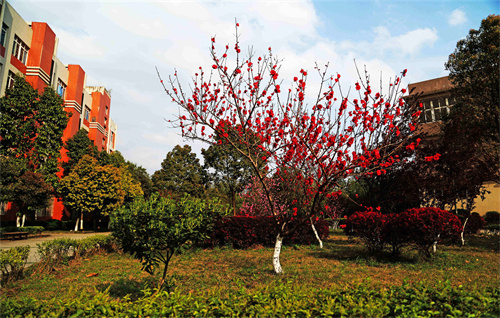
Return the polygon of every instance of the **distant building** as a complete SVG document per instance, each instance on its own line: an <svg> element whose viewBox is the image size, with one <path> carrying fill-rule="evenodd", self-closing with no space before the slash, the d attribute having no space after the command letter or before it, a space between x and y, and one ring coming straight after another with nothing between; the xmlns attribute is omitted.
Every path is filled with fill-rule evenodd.
<svg viewBox="0 0 500 318"><path fill-rule="evenodd" d="M409 91L413 94L421 94L419 99L423 104L423 110L419 120L423 124L421 130L428 134L430 140L439 138L441 121L443 117L449 113L456 101L453 95L453 85L447 76L415 83L409 85ZM474 211L482 215L489 211L496 211L500 212L500 184L494 181L489 181L484 184L486 190L490 192L486 194L485 199L476 198ZM458 208L463 207L459 203Z"/></svg>
<svg viewBox="0 0 500 318"><path fill-rule="evenodd" d="M43 22L26 22L22 18L7 1L1 0L0 20L3 24L0 36L0 97L4 95L6 89L12 87L14 74L23 74L28 82L41 93L46 86L52 86L64 100L64 110L72 115L63 134L63 141L67 140L76 134L82 128L88 131L89 137L100 151L112 152L116 150L115 146L117 133L117 125L110 119L111 101L111 94L105 87L86 87L86 73L80 65L74 64L65 65L57 58L58 38L48 24ZM70 217L59 199L54 199L52 207L46 211L40 211L38 217L45 219L61 219ZM16 217L9 214L10 204L2 211L2 220L10 220ZM61 150L63 162L68 159L65 151Z"/></svg>

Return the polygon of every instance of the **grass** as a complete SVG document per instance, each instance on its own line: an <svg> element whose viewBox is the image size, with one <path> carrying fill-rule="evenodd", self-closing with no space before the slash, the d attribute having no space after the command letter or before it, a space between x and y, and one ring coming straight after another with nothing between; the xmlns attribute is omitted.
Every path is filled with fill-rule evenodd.
<svg viewBox="0 0 500 318"><path fill-rule="evenodd" d="M408 249L398 261L385 254L370 255L357 239L349 239L340 232L330 234L323 250L316 246L285 246L281 254L281 263L286 273L278 276L273 273L271 261L272 248L255 247L247 250L234 250L230 248L193 249L173 257L169 270L169 275L176 291L182 294L190 293L194 295L211 290L218 290L228 294L244 288L250 291L264 288L274 284L292 284L307 288L344 288L363 284L375 289L400 286L404 283L412 284L420 282L432 287L440 281L448 281L454 286L462 285L464 289L479 291L489 288L498 288L500 262L498 237L473 236L469 238L467 246L438 246L438 252L430 261L422 258L414 251ZM68 297L77 297L82 293L94 294L107 290L110 296L119 301L127 295L133 300L142 297L145 289L153 289L159 280L160 274L152 276L142 271L140 263L129 255L116 253L111 253L70 261L68 266L62 265L49 274L32 274L19 281L10 283L1 287L1 297L18 299L27 298L38 300L46 300L59 297L62 289Z"/></svg>

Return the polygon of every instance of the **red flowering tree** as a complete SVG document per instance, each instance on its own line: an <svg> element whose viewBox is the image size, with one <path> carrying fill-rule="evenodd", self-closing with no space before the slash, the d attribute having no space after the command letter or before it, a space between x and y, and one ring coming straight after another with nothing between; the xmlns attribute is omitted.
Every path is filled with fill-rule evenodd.
<svg viewBox="0 0 500 318"><path fill-rule="evenodd" d="M342 194L340 180L361 175L384 174L399 159L396 154L402 148L415 149L419 142L401 131L414 131L420 114L418 107L401 98L407 90L401 88L401 77L396 77L385 93L374 91L367 75L356 83L354 90L343 91L340 86L340 75L328 76L328 64L321 68L317 65L314 70L319 78L319 89L312 94L306 89L309 75L303 68L293 80L288 90L282 87L284 82L280 77L281 64L270 48L267 54L258 57L250 50L249 55L243 58L239 41L238 27L236 23L236 42L233 47L226 45L223 53L219 56L215 46L216 38L211 38L212 44L210 52L213 64L209 70L200 67L199 72L195 73L189 91L185 90L176 71L165 83L158 74L166 92L181 110L173 125L181 129L183 137L213 143L216 135L223 137L218 142L234 149L247 159L262 186L273 215L279 217L279 227L272 264L276 273L282 273L279 258L283 236L292 232L320 212L319 206L325 198L332 199ZM300 200L292 201L286 212L275 208L272 192L265 180L272 175L285 179L293 174L300 189ZM301 220L290 226L292 218ZM406 70L400 75L405 76Z"/></svg>

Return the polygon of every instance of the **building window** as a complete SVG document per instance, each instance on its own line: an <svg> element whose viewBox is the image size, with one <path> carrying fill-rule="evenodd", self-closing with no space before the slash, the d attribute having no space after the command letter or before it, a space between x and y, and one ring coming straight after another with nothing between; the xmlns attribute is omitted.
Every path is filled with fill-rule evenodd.
<svg viewBox="0 0 500 318"><path fill-rule="evenodd" d="M109 115L109 108L107 105L105 111L106 115Z"/></svg>
<svg viewBox="0 0 500 318"><path fill-rule="evenodd" d="M90 110L87 105L86 107L85 105L84 119L88 121L89 121L90 117Z"/></svg>
<svg viewBox="0 0 500 318"><path fill-rule="evenodd" d="M29 47L16 35L15 34L14 43L12 54L14 56L20 61L24 64L26 64Z"/></svg>
<svg viewBox="0 0 500 318"><path fill-rule="evenodd" d="M13 88L15 80L14 77L15 76L13 72L11 71L9 71L7 80L7 84L6 89L10 89Z"/></svg>
<svg viewBox="0 0 500 318"><path fill-rule="evenodd" d="M427 123L441 121L444 117L448 115L452 106L450 103L451 98L435 98L437 99L430 100L423 102L423 107L424 109L421 114L420 121L423 123Z"/></svg>
<svg viewBox="0 0 500 318"><path fill-rule="evenodd" d="M66 88L66 84L60 79L58 79L57 88L57 93L64 99L65 92Z"/></svg>
<svg viewBox="0 0 500 318"><path fill-rule="evenodd" d="M53 203L53 201L49 206L49 207L42 209L37 210L36 213L36 218L41 217L52 217Z"/></svg>
<svg viewBox="0 0 500 318"><path fill-rule="evenodd" d="M102 140L102 146L104 147L106 145L106 141L104 137Z"/></svg>
<svg viewBox="0 0 500 318"><path fill-rule="evenodd" d="M0 46L1 44L4 48L6 46L5 43L6 41L8 28L6 24L3 24L0 36Z"/></svg>

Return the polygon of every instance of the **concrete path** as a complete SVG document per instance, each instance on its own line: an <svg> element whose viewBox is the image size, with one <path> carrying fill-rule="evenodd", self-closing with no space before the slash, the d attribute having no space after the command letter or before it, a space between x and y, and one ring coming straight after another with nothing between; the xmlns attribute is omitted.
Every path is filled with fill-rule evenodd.
<svg viewBox="0 0 500 318"><path fill-rule="evenodd" d="M111 232L99 232L79 233L67 232L69 233L44 234L44 233L37 237L29 237L28 239L18 240L0 240L0 249L2 250L11 248L17 246L23 246L30 245L30 253L28 258L27 265L30 265L39 261L37 250L37 245L43 242L61 238L82 239L90 236L99 235L109 235Z"/></svg>

